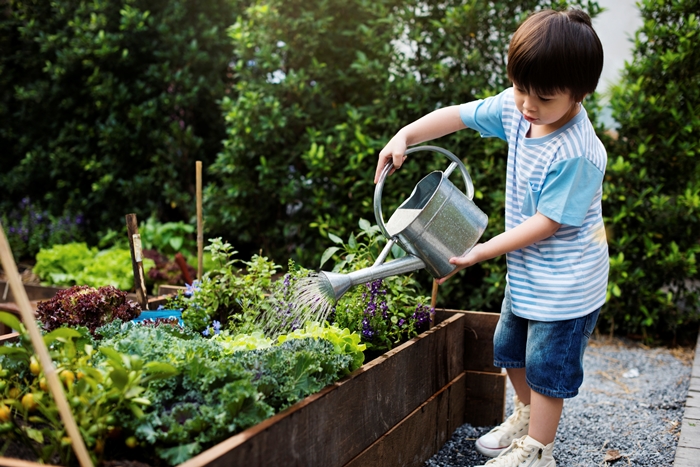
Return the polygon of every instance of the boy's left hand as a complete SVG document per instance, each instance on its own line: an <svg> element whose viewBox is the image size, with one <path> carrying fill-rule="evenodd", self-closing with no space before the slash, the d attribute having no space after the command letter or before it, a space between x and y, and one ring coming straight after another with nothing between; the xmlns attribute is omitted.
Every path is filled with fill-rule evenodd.
<svg viewBox="0 0 700 467"><path fill-rule="evenodd" d="M435 281L439 284L443 283L458 272L477 263L481 261L480 252L483 244L479 243L474 246L471 250L464 255L459 257L454 257L450 258L449 263L457 265L457 268L448 275Z"/></svg>

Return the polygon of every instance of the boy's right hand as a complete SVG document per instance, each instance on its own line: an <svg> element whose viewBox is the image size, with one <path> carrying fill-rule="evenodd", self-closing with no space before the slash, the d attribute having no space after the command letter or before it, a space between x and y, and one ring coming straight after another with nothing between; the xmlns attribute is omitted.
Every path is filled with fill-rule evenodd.
<svg viewBox="0 0 700 467"><path fill-rule="evenodd" d="M388 175L392 174L396 169L400 168L403 162L406 158L405 153L407 148L406 139L397 134L386 145L379 154L377 166L375 174L374 183L378 183L382 172L387 164L393 163L393 167L390 171Z"/></svg>

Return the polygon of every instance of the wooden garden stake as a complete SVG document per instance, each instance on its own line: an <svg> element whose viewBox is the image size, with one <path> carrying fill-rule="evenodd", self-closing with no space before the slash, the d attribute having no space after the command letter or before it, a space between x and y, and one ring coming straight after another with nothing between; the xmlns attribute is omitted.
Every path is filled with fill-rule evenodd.
<svg viewBox="0 0 700 467"><path fill-rule="evenodd" d="M1 224L0 225L0 258L2 266L5 272L23 321L26 327L33 346L45 375L49 390L55 401L60 415L72 444L73 449L82 467L93 466L92 462L67 401L62 384L57 374L45 343L37 326L34 314L31 308L30 302L21 280L18 269L11 252L10 247Z"/></svg>
<svg viewBox="0 0 700 467"><path fill-rule="evenodd" d="M433 310L435 310L437 301L438 285L439 285L437 281L438 280L433 279L431 298L431 305L430 305ZM433 317L431 317L431 328L433 324Z"/></svg>
<svg viewBox="0 0 700 467"><path fill-rule="evenodd" d="M137 300L140 305L142 310L148 310L148 302L145 281L141 240L138 231L138 225L136 215L132 213L125 216L126 220L128 234L131 253L135 289Z"/></svg>
<svg viewBox="0 0 700 467"><path fill-rule="evenodd" d="M197 280L201 283L203 271L203 225L202 202L202 161L196 161L196 201L197 223L197 235L198 257L198 263Z"/></svg>

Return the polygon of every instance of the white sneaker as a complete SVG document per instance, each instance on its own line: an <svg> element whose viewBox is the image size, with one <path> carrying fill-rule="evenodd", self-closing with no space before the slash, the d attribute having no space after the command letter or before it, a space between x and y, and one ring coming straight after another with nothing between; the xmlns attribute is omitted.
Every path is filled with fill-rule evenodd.
<svg viewBox="0 0 700 467"><path fill-rule="evenodd" d="M477 439L476 443L476 449L482 454L489 457L495 457L509 447L514 439L518 439L528 434L528 430L530 417L530 405L525 405L520 401L516 394L513 398L515 408L513 414L506 419L503 423L486 434Z"/></svg>
<svg viewBox="0 0 700 467"><path fill-rule="evenodd" d="M510 447L504 451L496 458L490 460L484 465L475 467L556 467L556 463L552 455L554 443L553 442L545 446L529 436L525 436L521 438L513 441Z"/></svg>

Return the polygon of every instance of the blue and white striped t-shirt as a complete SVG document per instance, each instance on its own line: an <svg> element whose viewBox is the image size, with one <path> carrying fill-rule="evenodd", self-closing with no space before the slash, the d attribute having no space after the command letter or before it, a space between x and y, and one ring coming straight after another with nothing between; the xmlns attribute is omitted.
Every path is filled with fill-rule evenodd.
<svg viewBox="0 0 700 467"><path fill-rule="evenodd" d="M507 279L512 295L513 311L517 316L538 321L554 321L582 317L598 309L605 303L609 265L608 250L601 209L602 184L607 158L605 148L596 135L583 106L575 117L553 133L539 138L526 138L530 125L516 108L512 87L496 96L460 105L460 115L465 125L479 131L483 137L498 137L507 141L509 145L506 186L505 229L510 230L538 212L563 225L553 236L507 254Z"/></svg>

